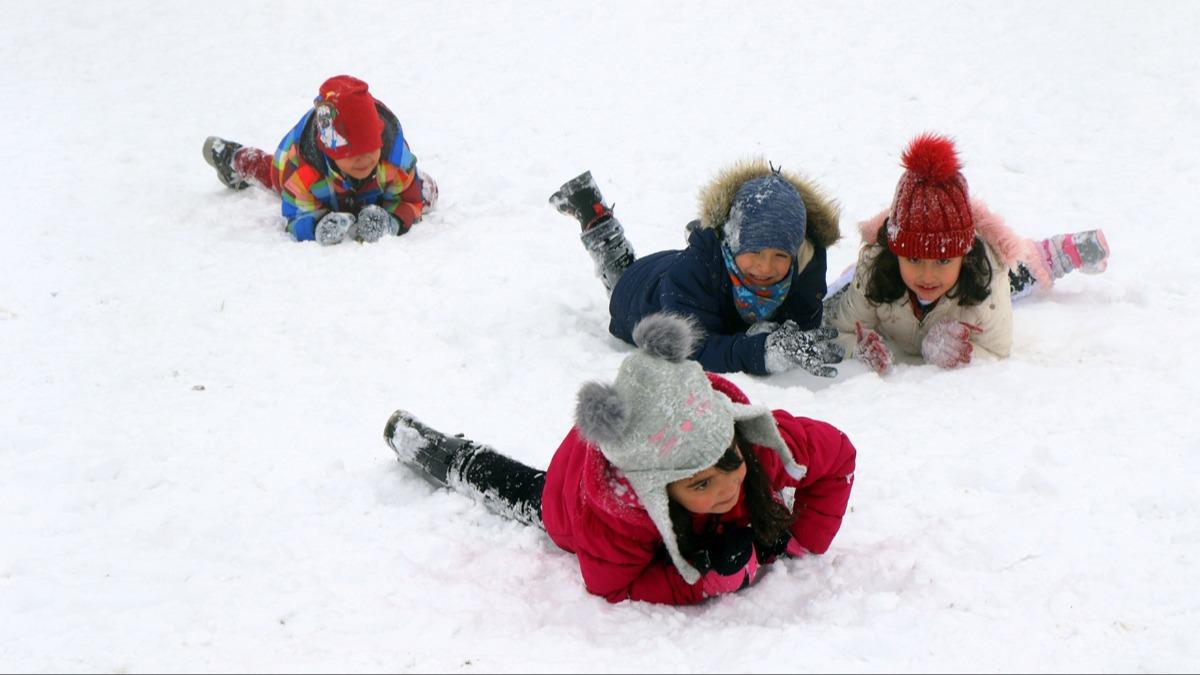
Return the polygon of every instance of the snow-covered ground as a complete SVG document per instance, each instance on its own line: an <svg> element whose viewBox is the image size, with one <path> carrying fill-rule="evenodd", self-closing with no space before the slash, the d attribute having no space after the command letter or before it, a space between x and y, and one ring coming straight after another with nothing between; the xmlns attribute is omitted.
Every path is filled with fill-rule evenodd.
<svg viewBox="0 0 1200 675"><path fill-rule="evenodd" d="M1182 2L552 2L43 2L10 5L0 29L6 208L0 240L0 671L161 671L1194 671L1200 667L1200 444L1198 437L1200 195L1200 3ZM610 379L629 348L607 334L606 298L572 224L545 203L560 182L591 168L641 253L680 246L700 186L729 161L756 154L810 176L841 201L845 239L830 251L830 276L855 259L855 225L890 203L904 143L926 129L956 137L973 191L1028 236L1103 227L1114 252L1107 274L1073 277L1017 306L1013 357L952 372L909 365L882 379L849 362L838 378L733 376L754 400L834 423L859 447L857 483L843 530L827 555L776 564L755 588L694 608L609 604L585 593L574 560L536 531L499 519L459 495L435 491L396 463L380 434L392 409L405 406L434 426L467 433L531 464L544 465L569 427L575 390L586 379ZM277 200L263 191L227 192L199 154L207 134L273 149L330 74L359 75L398 113L421 165L439 180L443 203L407 236L370 245L293 244L280 229Z"/></svg>

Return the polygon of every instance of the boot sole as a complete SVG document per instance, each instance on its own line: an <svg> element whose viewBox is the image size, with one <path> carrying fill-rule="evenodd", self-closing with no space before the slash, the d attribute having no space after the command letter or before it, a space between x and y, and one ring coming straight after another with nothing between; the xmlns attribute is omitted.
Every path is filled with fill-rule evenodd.
<svg viewBox="0 0 1200 675"><path fill-rule="evenodd" d="M559 202L565 201L569 195L586 185L596 186L589 169L588 170L561 185L559 189L550 196L549 201L557 207Z"/></svg>
<svg viewBox="0 0 1200 675"><path fill-rule="evenodd" d="M249 183L242 181L234 181L228 178L224 175L215 158L215 145L218 143L223 144L227 142L219 137L211 136L205 139L203 146L202 153L205 160L216 172L219 180L223 185L232 189L239 190L249 187Z"/></svg>
<svg viewBox="0 0 1200 675"><path fill-rule="evenodd" d="M438 446L431 437L436 434L441 437L446 445L452 442L464 443L467 441L445 435L426 426L405 410L399 408L390 417L385 425L384 434L385 440L402 464L407 466L433 486L441 488L449 486L448 477L450 468L449 464L453 451L447 457L444 450L439 451ZM396 433L400 425L413 431L424 441L411 456L399 449L396 442ZM434 474L436 464L438 476Z"/></svg>

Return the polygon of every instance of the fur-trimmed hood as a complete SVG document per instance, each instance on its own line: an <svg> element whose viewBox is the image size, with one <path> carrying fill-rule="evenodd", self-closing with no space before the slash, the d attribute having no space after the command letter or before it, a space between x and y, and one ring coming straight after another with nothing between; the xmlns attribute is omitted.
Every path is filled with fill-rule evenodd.
<svg viewBox="0 0 1200 675"><path fill-rule="evenodd" d="M1045 267L1033 242L1016 234L1005 222L1001 216L991 211L983 201L971 198L970 202L976 235L992 248L1006 266L1014 268L1020 263L1024 263L1026 267L1037 280L1042 288L1049 288L1053 282L1053 278ZM869 244L883 244L878 239L879 230L890 213L887 209L859 224L863 242Z"/></svg>
<svg viewBox="0 0 1200 675"><path fill-rule="evenodd" d="M719 229L728 220L733 201L740 187L748 180L771 175L774 171L765 159L757 158L738 162L721 171L699 194L700 228ZM810 181L791 171L780 170L780 175L796 188L804 202L807 213L806 220L806 238L823 248L827 248L834 244L841 236L839 225L840 209L835 200L825 194L823 190Z"/></svg>

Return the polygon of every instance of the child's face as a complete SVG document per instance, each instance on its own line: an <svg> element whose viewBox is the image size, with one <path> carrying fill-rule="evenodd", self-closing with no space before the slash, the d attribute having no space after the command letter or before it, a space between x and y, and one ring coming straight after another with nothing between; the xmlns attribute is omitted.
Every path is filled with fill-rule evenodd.
<svg viewBox="0 0 1200 675"><path fill-rule="evenodd" d="M790 271L792 257L788 252L774 248L768 248L757 251L741 253L734 257L735 262L747 282L761 286L768 286L782 281Z"/></svg>
<svg viewBox="0 0 1200 675"><path fill-rule="evenodd" d="M900 274L906 286L925 303L937 301L957 283L962 268L963 256L958 257L941 259L927 259L908 257L899 257Z"/></svg>
<svg viewBox="0 0 1200 675"><path fill-rule="evenodd" d="M669 497L693 514L722 514L731 510L737 503L746 473L746 465L743 461L736 470L728 472L721 471L714 466L699 472L687 478L668 483L667 488ZM740 447L736 452L741 455Z"/></svg>
<svg viewBox="0 0 1200 675"><path fill-rule="evenodd" d="M334 160L340 172L356 179L361 180L371 175L378 164L381 154L381 150L377 149L370 152Z"/></svg>

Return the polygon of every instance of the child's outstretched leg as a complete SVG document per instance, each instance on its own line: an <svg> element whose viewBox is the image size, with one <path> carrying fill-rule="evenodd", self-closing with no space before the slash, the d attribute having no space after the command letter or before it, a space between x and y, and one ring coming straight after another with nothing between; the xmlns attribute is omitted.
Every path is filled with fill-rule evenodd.
<svg viewBox="0 0 1200 675"><path fill-rule="evenodd" d="M1028 264L1024 262L1009 273L1011 294L1014 298L1026 296L1039 281L1051 283L1076 269L1086 274L1098 274L1106 269L1110 250L1102 229L1056 235L1044 240L1032 242L1039 258ZM1037 269L1030 269L1031 265L1037 265Z"/></svg>
<svg viewBox="0 0 1200 675"><path fill-rule="evenodd" d="M1106 270L1109 251L1108 243L1101 229L1082 232L1056 235L1036 243L1055 280L1077 269L1086 274L1097 274Z"/></svg>
<svg viewBox="0 0 1200 675"><path fill-rule="evenodd" d="M449 436L428 427L405 410L397 410L388 421L384 433L385 439L401 461L415 470L431 483L467 494L495 512L523 523L541 527L541 501L546 472L534 469L502 455L489 447L458 436Z"/></svg>
<svg viewBox="0 0 1200 675"><path fill-rule="evenodd" d="M205 140L202 150L203 156L207 163L215 169L221 183L232 189L241 190L255 184L279 194L280 188L274 184L273 155L257 148L247 147L235 142L212 136Z"/></svg>
<svg viewBox="0 0 1200 675"><path fill-rule="evenodd" d="M635 259L635 252L625 236L621 224L612 214L612 210L605 202L590 172L587 171L562 185L548 200L559 211L576 219L582 228L581 241L595 262L597 275L610 293L623 273Z"/></svg>

